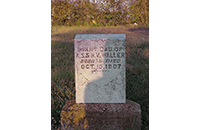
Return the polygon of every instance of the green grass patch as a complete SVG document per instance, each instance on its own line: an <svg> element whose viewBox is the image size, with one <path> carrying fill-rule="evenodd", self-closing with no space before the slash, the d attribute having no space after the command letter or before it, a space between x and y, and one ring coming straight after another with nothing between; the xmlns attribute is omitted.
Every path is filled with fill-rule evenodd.
<svg viewBox="0 0 200 130"><path fill-rule="evenodd" d="M51 43L51 117L52 129L59 129L60 123L60 113L65 101L75 99L75 85L74 52L74 43L73 38L74 40L76 34L109 34L122 33L126 34L126 98L140 104L142 111L142 130L149 130L149 26L137 26L132 27L128 26L104 27L74 27L52 26Z"/></svg>

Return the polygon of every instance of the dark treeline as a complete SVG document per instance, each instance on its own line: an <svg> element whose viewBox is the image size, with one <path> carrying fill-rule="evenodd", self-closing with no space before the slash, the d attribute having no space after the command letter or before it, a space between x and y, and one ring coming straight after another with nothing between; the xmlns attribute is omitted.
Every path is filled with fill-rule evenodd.
<svg viewBox="0 0 200 130"><path fill-rule="evenodd" d="M51 1L51 17L52 25L56 25L75 26L81 26L79 25L86 26L111 26L124 25L136 23L139 24L144 24L148 25L149 23L149 1L147 0L62 0L64 1L57 0L53 0L55 1Z"/></svg>

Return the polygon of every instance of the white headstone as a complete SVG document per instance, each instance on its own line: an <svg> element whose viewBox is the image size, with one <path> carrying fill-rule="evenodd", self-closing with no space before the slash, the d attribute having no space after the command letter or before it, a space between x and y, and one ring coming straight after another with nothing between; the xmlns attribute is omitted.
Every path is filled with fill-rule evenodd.
<svg viewBox="0 0 200 130"><path fill-rule="evenodd" d="M126 103L126 75L125 71L126 69L125 65L126 53L125 39L125 34L77 34L74 41L75 55L75 74L76 96L76 103Z"/></svg>

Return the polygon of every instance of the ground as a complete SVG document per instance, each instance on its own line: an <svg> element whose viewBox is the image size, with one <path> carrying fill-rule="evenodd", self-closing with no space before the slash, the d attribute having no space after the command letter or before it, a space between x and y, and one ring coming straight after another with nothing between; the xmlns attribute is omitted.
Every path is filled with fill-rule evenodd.
<svg viewBox="0 0 200 130"><path fill-rule="evenodd" d="M71 27L57 26L53 26L51 30L51 107L52 125L52 129L58 129L60 122L60 113L65 101L75 99L75 84L74 77L75 79L74 68L74 39L76 34L109 34L122 33L126 34L126 98L140 104L142 111L142 130L149 130L149 27L143 26L130 26L108 27Z"/></svg>

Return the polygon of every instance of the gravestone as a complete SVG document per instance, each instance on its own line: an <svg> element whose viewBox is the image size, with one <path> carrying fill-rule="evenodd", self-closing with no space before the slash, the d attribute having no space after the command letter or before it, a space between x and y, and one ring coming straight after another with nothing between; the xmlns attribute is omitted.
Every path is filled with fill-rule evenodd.
<svg viewBox="0 0 200 130"><path fill-rule="evenodd" d="M126 51L125 44L125 34L77 34L75 38L74 44L75 52L75 74L76 96L76 103L125 103L126 101L125 86L126 88L125 64L126 54L125 56Z"/></svg>
<svg viewBox="0 0 200 130"><path fill-rule="evenodd" d="M126 95L125 91L126 85L126 72L125 61L126 57L125 34L77 34L74 40L74 44L75 52L74 50L75 64L75 74L76 100L70 100L66 101L61 111L61 130L72 130L76 129L87 130L124 130L128 129L141 130L141 110L140 105L132 101L126 99Z"/></svg>

